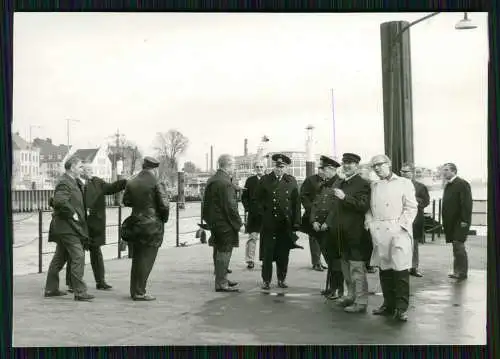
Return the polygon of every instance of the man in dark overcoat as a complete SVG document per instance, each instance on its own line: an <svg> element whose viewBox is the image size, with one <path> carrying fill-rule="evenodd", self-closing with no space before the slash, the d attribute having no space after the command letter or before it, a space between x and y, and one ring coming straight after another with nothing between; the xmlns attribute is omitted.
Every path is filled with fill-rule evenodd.
<svg viewBox="0 0 500 359"><path fill-rule="evenodd" d="M276 261L278 284L279 288L287 288L286 280L290 250L296 248L295 243L297 237L295 232L300 229L301 209L297 182L294 176L284 173L285 167L291 164L291 159L283 154L276 154L272 156L275 166L272 172L263 176L257 190L257 199L262 207L263 219L260 237L261 250L259 254L262 264L262 274L263 284L262 289L269 290L272 277L273 267L272 262Z"/></svg>
<svg viewBox="0 0 500 359"><path fill-rule="evenodd" d="M413 223L413 246L412 267L409 272L411 276L422 277L423 275L419 270L419 242L424 242L424 209L430 204L430 196L427 187L422 183L415 180L415 167L411 164L404 164L401 168L401 176L411 180L415 189L415 195L418 205L417 215Z"/></svg>
<svg viewBox="0 0 500 359"><path fill-rule="evenodd" d="M169 200L165 185L158 180L158 171L159 161L154 158L148 156L143 159L142 171L128 181L124 192L123 201L124 205L132 208L131 216L126 219L122 225L122 231L135 233L127 240L133 248L133 253L130 280L130 296L135 301L149 301L157 299L145 292L148 279L163 241L165 224L169 218Z"/></svg>
<svg viewBox="0 0 500 359"><path fill-rule="evenodd" d="M442 174L446 182L442 202L442 220L446 243L452 243L454 260L453 261L453 272L448 277L461 281L467 279L468 273L468 259L465 244L471 224L473 200L470 184L465 180L457 175L457 166L453 163L446 163L442 168Z"/></svg>
<svg viewBox="0 0 500 359"><path fill-rule="evenodd" d="M239 230L243 224L238 209L238 205L236 197L236 187L232 182L231 177L234 167L234 161L233 157L227 154L222 154L218 160L218 170L207 182L204 194L202 214L202 218L207 224L210 230L215 252L215 288L216 292L235 292L240 291L236 287L238 283L229 281L227 277L229 264L232 254L233 248L239 246Z"/></svg>
<svg viewBox="0 0 500 359"><path fill-rule="evenodd" d="M318 271L323 271L325 267L321 263L321 246L319 242L317 232L313 230L310 222L311 208L317 194L318 194L321 184L325 181L323 170L318 167L318 173L310 176L305 179L300 188L300 197L301 203L305 210L301 222L301 232L308 234L311 259L312 269ZM326 258L324 254L322 255Z"/></svg>
<svg viewBox="0 0 500 359"><path fill-rule="evenodd" d="M334 200L334 186L338 179L336 175L336 169L341 166L338 162L326 156L320 156L320 167L324 175L324 180L320 185L318 193L313 202L310 212L310 217L306 219L309 223L320 245L321 250L327 262L328 267L327 276L326 287L322 294L329 299L336 299L343 296L344 288L344 282L341 269L339 252L337 244L328 227L326 220L331 209L332 204Z"/></svg>
<svg viewBox="0 0 500 359"><path fill-rule="evenodd" d="M78 301L90 301L95 297L87 293L87 286L83 279L85 263L84 245L88 243L89 239L83 193L83 187L77 181L83 170L82 160L76 157L71 157L64 164L65 172L56 186L52 203L54 210L49 230L49 240L53 240L56 244L56 249L48 270L45 291L45 297L54 297L63 295L67 293L59 290L59 273L68 259L71 264L71 281L74 291L74 299Z"/></svg>
<svg viewBox="0 0 500 359"><path fill-rule="evenodd" d="M342 158L342 165L345 178L338 181L335 186L334 193L335 198L329 215L327 219L327 223L333 235L338 242L340 250L342 271L348 291L348 295L338 301L340 305L344 307L345 312L356 313L366 312L368 299L368 285L366 273L366 253L368 249L367 239L364 228L365 216L370 207L370 183L362 178L357 171L361 158L357 154L345 153Z"/></svg>
<svg viewBox="0 0 500 359"><path fill-rule="evenodd" d="M91 164L85 163L83 168L82 179L84 186L84 198L87 211L87 222L90 239L89 248L91 265L96 283L97 290L108 290L112 288L105 280L105 273L104 262L101 247L106 244L106 212L105 195L111 195L119 192L125 189L127 181L123 179L112 183L108 183L102 179L93 175L93 170ZM67 274L70 270L70 265L67 265ZM69 281L69 288L71 286Z"/></svg>
<svg viewBox="0 0 500 359"><path fill-rule="evenodd" d="M255 264L255 253L257 241L259 239L259 235L262 223L262 218L261 207L256 199L256 190L260 180L264 174L265 168L264 162L260 160L255 163L254 167L256 174L247 178L241 198L244 208L247 213L247 222L244 230L249 234L249 238L246 244L245 253L245 259L248 269L253 269Z"/></svg>

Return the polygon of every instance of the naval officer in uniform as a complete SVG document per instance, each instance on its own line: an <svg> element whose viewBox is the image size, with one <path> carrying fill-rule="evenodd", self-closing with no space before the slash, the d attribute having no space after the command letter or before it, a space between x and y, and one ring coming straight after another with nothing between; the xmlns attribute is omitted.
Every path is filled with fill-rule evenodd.
<svg viewBox="0 0 500 359"><path fill-rule="evenodd" d="M293 176L285 173L285 168L291 164L291 159L283 154L273 154L272 159L275 165L272 172L263 176L259 184L256 196L262 208L262 225L260 238L260 258L262 262L262 274L263 284L262 289L269 290L272 277L273 261L276 261L278 284L279 288L288 288L285 282L288 266L290 249L298 247L294 243L297 237L295 233L300 227L301 207L297 182Z"/></svg>

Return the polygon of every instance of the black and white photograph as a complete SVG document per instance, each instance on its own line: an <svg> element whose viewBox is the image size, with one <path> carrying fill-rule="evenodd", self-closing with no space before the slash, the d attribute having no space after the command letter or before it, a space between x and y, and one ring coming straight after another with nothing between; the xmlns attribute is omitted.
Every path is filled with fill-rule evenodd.
<svg viewBox="0 0 500 359"><path fill-rule="evenodd" d="M487 12L366 13L15 12L13 26L12 207L13 242L13 347L40 347L215 345L486 345L488 174L488 16Z"/></svg>

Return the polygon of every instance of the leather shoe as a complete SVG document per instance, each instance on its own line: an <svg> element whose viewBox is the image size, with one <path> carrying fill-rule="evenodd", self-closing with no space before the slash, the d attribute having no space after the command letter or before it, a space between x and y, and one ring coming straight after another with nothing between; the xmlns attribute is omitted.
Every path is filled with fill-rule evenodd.
<svg viewBox="0 0 500 359"><path fill-rule="evenodd" d="M228 285L229 287L233 287L238 285L238 282L236 282L228 280Z"/></svg>
<svg viewBox="0 0 500 359"><path fill-rule="evenodd" d="M367 309L367 305L356 304L355 302L355 304L348 306L344 308L344 311L348 313L366 313Z"/></svg>
<svg viewBox="0 0 500 359"><path fill-rule="evenodd" d="M232 270L228 268L227 271L228 274L232 273Z"/></svg>
<svg viewBox="0 0 500 359"><path fill-rule="evenodd" d="M152 301L156 300L156 298L150 295L146 294L144 295L137 295L133 297L133 300L136 301Z"/></svg>
<svg viewBox="0 0 500 359"><path fill-rule="evenodd" d="M323 272L324 270L321 265L315 265L311 268L314 270L319 272Z"/></svg>
<svg viewBox="0 0 500 359"><path fill-rule="evenodd" d="M97 284L96 287L98 290L109 290L113 287L112 286L106 283L101 283L103 284Z"/></svg>
<svg viewBox="0 0 500 359"><path fill-rule="evenodd" d="M94 299L95 297L92 295L85 293L79 295L75 295L74 300L77 301L90 301Z"/></svg>
<svg viewBox="0 0 500 359"><path fill-rule="evenodd" d="M216 292L239 292L239 289L230 287L225 287L227 288L218 288L217 287Z"/></svg>
<svg viewBox="0 0 500 359"><path fill-rule="evenodd" d="M278 281L278 287L283 288L288 288L288 285L283 281Z"/></svg>
<svg viewBox="0 0 500 359"><path fill-rule="evenodd" d="M330 292L330 294L325 297L329 300L336 300L342 297L342 295L340 295L334 292Z"/></svg>
<svg viewBox="0 0 500 359"><path fill-rule="evenodd" d="M254 262L248 262L247 265L248 270L249 269L253 269L254 267Z"/></svg>
<svg viewBox="0 0 500 359"><path fill-rule="evenodd" d="M268 282L264 282L261 288L261 289L266 290L270 290L270 283Z"/></svg>
<svg viewBox="0 0 500 359"><path fill-rule="evenodd" d="M373 315L388 316L392 315L394 314L394 310L391 309L384 305L382 305L382 306L378 308L373 310L372 313Z"/></svg>
<svg viewBox="0 0 500 359"><path fill-rule="evenodd" d="M353 305L354 303L354 301L352 299L348 298L343 298L338 301L339 306L346 307Z"/></svg>
<svg viewBox="0 0 500 359"><path fill-rule="evenodd" d="M423 277L423 274L416 269L411 269L409 272L409 274L415 277Z"/></svg>
<svg viewBox="0 0 500 359"><path fill-rule="evenodd" d="M69 293L73 293L74 292L73 288L69 287L68 288L67 292Z"/></svg>
<svg viewBox="0 0 500 359"><path fill-rule="evenodd" d="M321 267L326 270L327 268L328 270L328 266L321 264Z"/></svg>
<svg viewBox="0 0 500 359"><path fill-rule="evenodd" d="M408 321L408 316L407 311L399 310L401 309L396 309L394 313L394 319L404 322Z"/></svg>
<svg viewBox="0 0 500 359"><path fill-rule="evenodd" d="M44 295L46 297L56 297L68 295L66 291L56 290L58 291L49 292L45 292Z"/></svg>

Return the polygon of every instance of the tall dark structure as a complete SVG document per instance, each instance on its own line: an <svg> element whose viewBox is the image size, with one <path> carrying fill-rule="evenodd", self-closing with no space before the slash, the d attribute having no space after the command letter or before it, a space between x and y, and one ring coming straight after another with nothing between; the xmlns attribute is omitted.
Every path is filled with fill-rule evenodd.
<svg viewBox="0 0 500 359"><path fill-rule="evenodd" d="M248 139L245 139L244 142L244 156L248 156Z"/></svg>
<svg viewBox="0 0 500 359"><path fill-rule="evenodd" d="M213 167L213 146L211 146L210 149L210 172L213 172L214 168Z"/></svg>
<svg viewBox="0 0 500 359"><path fill-rule="evenodd" d="M392 165L394 173L399 173L402 163L407 162L414 163L414 140L413 123L412 92L410 35L409 30L403 31L410 23L403 21L381 23L380 29L381 35L382 71L383 100L384 134L385 153L392 159Z"/></svg>

